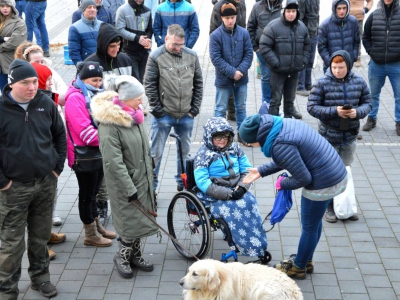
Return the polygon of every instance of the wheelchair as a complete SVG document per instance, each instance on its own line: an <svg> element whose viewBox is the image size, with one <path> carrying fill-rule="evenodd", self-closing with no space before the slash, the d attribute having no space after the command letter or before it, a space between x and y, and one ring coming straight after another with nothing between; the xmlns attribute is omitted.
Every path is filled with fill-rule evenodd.
<svg viewBox="0 0 400 300"><path fill-rule="evenodd" d="M237 254L239 251L233 241L231 233L227 223L221 218L215 218L210 211L196 195L197 188L195 183L194 172L194 161L191 159L186 161L186 169L183 168L183 161L179 136L171 132L170 136L177 139L178 149L182 164L182 170L187 170L181 175L185 189L177 193L172 199L168 208L167 215L167 222L169 234L174 237L177 241L171 240L174 246L181 255L189 260L202 259L206 257L210 249L212 242L212 233L218 230L222 231L224 240L227 241L230 251L222 254L221 261L228 262L229 258L233 257L234 261L238 261ZM264 256L255 262L263 264L268 264L272 258L271 254L266 250ZM179 245L180 243L184 248Z"/></svg>

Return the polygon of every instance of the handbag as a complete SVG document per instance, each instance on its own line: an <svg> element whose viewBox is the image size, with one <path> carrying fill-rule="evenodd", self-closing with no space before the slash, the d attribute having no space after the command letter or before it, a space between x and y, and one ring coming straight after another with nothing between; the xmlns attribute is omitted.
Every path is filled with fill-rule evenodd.
<svg viewBox="0 0 400 300"><path fill-rule="evenodd" d="M338 195L333 198L334 210L336 215L338 219L347 219L353 215L357 214L357 205L355 196L354 185L351 169L349 166L346 167L348 180L346 190L345 188L344 192Z"/></svg>
<svg viewBox="0 0 400 300"><path fill-rule="evenodd" d="M97 172L103 168L102 161L102 155L98 146L77 146L74 142L71 134L69 130L67 129L69 136L74 147L74 161L72 165L72 169L77 173L92 172Z"/></svg>

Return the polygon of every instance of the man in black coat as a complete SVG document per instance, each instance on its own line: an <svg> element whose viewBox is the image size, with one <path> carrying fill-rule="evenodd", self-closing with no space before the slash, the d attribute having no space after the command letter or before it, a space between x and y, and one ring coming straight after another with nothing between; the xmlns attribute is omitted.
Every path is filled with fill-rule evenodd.
<svg viewBox="0 0 400 300"><path fill-rule="evenodd" d="M271 22L264 30L260 40L260 51L263 58L271 70L270 85L271 83L271 103L269 109L269 114L278 116L282 95L284 96L284 114L285 118L292 118L294 115L294 103L298 80L298 72L304 69L308 63L310 55L310 40L307 28L303 22L299 21L299 15L298 4L296 0L288 0L285 8L282 17Z"/></svg>

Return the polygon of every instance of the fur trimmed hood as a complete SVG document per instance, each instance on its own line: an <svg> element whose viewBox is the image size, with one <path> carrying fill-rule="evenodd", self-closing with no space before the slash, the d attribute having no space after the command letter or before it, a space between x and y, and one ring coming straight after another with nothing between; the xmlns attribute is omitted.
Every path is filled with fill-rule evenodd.
<svg viewBox="0 0 400 300"><path fill-rule="evenodd" d="M104 124L108 124L126 127L131 127L133 123L133 118L118 105L114 104L112 101L118 94L112 91L106 91L99 93L93 97L91 103L92 115L95 120L100 123Z"/></svg>

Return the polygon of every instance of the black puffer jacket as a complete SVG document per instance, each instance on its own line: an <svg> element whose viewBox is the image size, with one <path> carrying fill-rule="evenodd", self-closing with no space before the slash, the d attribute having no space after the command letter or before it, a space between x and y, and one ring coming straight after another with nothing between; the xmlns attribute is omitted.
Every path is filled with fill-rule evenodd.
<svg viewBox="0 0 400 300"><path fill-rule="evenodd" d="M243 1L239 2L239 3L234 0L220 0L214 5L210 21L210 30L209 34L210 34L222 24L222 20L220 14L220 10L223 4L228 3L234 4L237 9L238 14L237 15L236 24L244 28L246 28L246 6L244 2Z"/></svg>
<svg viewBox="0 0 400 300"><path fill-rule="evenodd" d="M307 28L303 22L299 21L299 11L297 11L297 16L295 20L291 22L286 20L283 13L282 17L271 22L264 29L260 40L259 51L269 67L274 71L279 73L288 74L296 73L304 69L304 66L309 62L311 46ZM287 5L291 2L297 2L294 0L288 0Z"/></svg>
<svg viewBox="0 0 400 300"><path fill-rule="evenodd" d="M307 26L310 39L315 37L318 33L319 19L320 4L320 0L298 0L300 15L300 20Z"/></svg>
<svg viewBox="0 0 400 300"><path fill-rule="evenodd" d="M261 36L264 29L271 21L276 19L281 16L281 12L282 4L283 0L277 0L273 2L269 0L262 0L255 3L253 7L247 24L247 28L250 35L251 43L252 41L253 50L256 51L259 49L259 41Z"/></svg>
<svg viewBox="0 0 400 300"><path fill-rule="evenodd" d="M121 44L122 42L122 37L115 27L107 23L103 23L100 25L99 34L97 40L97 51L88 57L85 61L94 61L99 63L103 68L103 72L107 74L126 75L133 76L132 69L132 63L130 58L126 54L119 52L115 58L112 57L107 54L108 45L117 37L121 37Z"/></svg>
<svg viewBox="0 0 400 300"><path fill-rule="evenodd" d="M400 62L400 9L399 0L394 0L390 8L384 4L384 0L380 0L380 6L370 14L365 24L362 41L366 51L374 62L380 64L387 63Z"/></svg>

